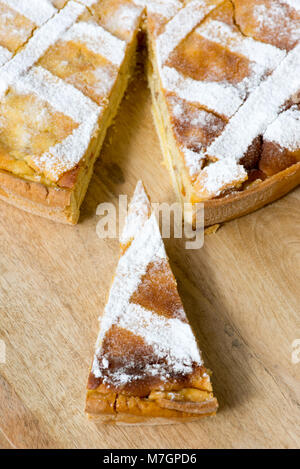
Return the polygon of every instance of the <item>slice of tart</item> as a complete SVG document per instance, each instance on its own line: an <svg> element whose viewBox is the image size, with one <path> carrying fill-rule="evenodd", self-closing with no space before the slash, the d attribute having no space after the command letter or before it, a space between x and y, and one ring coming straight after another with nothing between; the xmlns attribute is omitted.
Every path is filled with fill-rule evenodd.
<svg viewBox="0 0 300 469"><path fill-rule="evenodd" d="M88 0L61 2L45 0L38 0L39 8L34 8L35 1L0 0L0 8L16 11L13 16L8 12L9 21L3 35L8 37L6 43L0 39L0 45L11 54L0 69L0 198L26 210L61 222L76 223L79 216L79 209L91 178L94 162L98 155L108 127L112 122L124 93L135 62L136 38L143 9L128 0L120 0L107 2ZM114 24L118 24L118 35L105 18L109 14L114 16ZM17 25L24 34L18 42L15 38ZM0 30L6 16L0 14Z"/></svg>
<svg viewBox="0 0 300 469"><path fill-rule="evenodd" d="M147 2L147 23L149 54L148 76L153 98L153 114L165 159L170 169L177 194L182 202L205 202L205 225L217 223L250 212L283 195L300 183L300 143L299 120L300 84L300 2L291 0L196 0L183 2L172 0L167 0L164 8L158 8L158 1Z"/></svg>
<svg viewBox="0 0 300 469"><path fill-rule="evenodd" d="M218 406L217 400L213 395L209 372L204 366L199 349L183 308L178 292L175 278L171 270L155 214L151 212L150 202L140 181L136 188L130 207L124 230L120 240L121 254L104 312L100 321L100 332L97 340L94 358L88 381L86 405L86 411L91 418L100 419L106 423L124 423L133 424L142 423L157 424L193 420L203 416L215 414Z"/></svg>

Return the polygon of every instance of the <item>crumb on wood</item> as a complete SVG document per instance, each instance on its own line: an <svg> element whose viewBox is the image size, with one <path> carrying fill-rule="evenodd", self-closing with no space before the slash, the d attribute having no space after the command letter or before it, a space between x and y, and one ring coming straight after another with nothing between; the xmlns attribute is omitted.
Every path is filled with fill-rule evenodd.
<svg viewBox="0 0 300 469"><path fill-rule="evenodd" d="M215 234L218 230L220 228L221 224L215 224L210 226L205 229L204 234L207 235Z"/></svg>

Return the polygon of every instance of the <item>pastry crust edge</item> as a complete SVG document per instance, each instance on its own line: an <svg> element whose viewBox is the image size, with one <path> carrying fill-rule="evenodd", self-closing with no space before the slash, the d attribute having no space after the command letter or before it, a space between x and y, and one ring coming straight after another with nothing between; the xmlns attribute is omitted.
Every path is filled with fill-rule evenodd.
<svg viewBox="0 0 300 469"><path fill-rule="evenodd" d="M204 202L204 218L205 226L208 226L227 221L249 214L282 197L300 184L300 162L299 162L255 185L243 191L233 193L225 197L218 199L214 199Z"/></svg>
<svg viewBox="0 0 300 469"><path fill-rule="evenodd" d="M212 416L216 414L218 407L218 400L214 397L209 400L202 402L203 408L203 413L192 413L188 411L189 402L181 402L182 410L176 410L169 408L160 406L158 402L152 401L139 397L132 397L124 395L118 395L114 393L110 393L104 396L98 395L96 399L87 395L85 412L90 420L104 424L127 425L155 425L181 423L198 420L203 417ZM131 411L127 410L130 405L130 399L134 399L134 404ZM186 413L184 410L186 407Z"/></svg>

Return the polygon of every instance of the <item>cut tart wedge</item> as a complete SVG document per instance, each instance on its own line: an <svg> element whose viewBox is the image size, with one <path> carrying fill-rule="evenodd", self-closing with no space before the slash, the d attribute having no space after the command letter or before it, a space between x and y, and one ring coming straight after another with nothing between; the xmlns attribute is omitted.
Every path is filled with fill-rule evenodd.
<svg viewBox="0 0 300 469"><path fill-rule="evenodd" d="M175 189L182 203L192 203L195 215L198 203L205 203L205 225L213 225L250 212L282 196L300 183L300 143L299 120L300 90L300 3L296 0L0 0L0 198L23 209L62 222L75 223L92 174L93 166L125 90L134 65L138 31L141 25L148 38L148 79L152 94L153 114L165 160L170 170Z"/></svg>
<svg viewBox="0 0 300 469"><path fill-rule="evenodd" d="M175 278L171 270L155 214L151 212L150 203L141 182L139 182L130 205L125 227L120 240L121 248L121 255L105 309L100 322L100 332L97 340L94 358L88 381L86 405L86 411L91 418L100 419L106 423L118 423L137 424L141 423L156 424L194 420L207 415L216 414L218 403L213 394L209 372L204 366L198 346L188 321L178 292Z"/></svg>
<svg viewBox="0 0 300 469"><path fill-rule="evenodd" d="M98 155L108 127L112 122L125 90L135 62L136 38L143 9L129 0L105 1L82 0L78 1L20 0L0 0L0 7L0 100L0 198L26 210L61 222L76 223L79 216L79 209L90 180L95 160ZM108 15L115 17L112 25L105 19ZM117 25L118 34L114 34Z"/></svg>
<svg viewBox="0 0 300 469"><path fill-rule="evenodd" d="M182 203L204 202L205 206L205 224L210 225L248 213L285 194L300 182L300 132L299 121L300 83L300 2L293 0L199 0L186 1L168 0L164 3L165 8L159 8L160 2L150 0L147 4L147 24L149 53L148 76L153 102L153 113L164 156L171 173L175 189Z"/></svg>

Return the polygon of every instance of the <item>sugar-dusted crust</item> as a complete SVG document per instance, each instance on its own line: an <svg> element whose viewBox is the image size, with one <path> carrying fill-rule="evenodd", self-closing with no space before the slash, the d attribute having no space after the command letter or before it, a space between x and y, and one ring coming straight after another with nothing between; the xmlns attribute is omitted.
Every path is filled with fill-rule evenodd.
<svg viewBox="0 0 300 469"><path fill-rule="evenodd" d="M86 165L81 165L78 170L74 181L71 176L65 179L65 184L70 186L69 188L50 186L38 182L30 181L23 179L5 171L0 171L0 199L16 207L33 214L45 217L54 221L69 224L76 224L78 220L80 213L79 209L85 194L92 175L94 163L99 153L105 134L107 127L104 127L97 142L93 137L85 159L87 161Z"/></svg>
<svg viewBox="0 0 300 469"><path fill-rule="evenodd" d="M110 101L103 114L100 123L100 128L95 136L92 137L90 144L78 168L63 176L56 186L48 186L42 183L26 180L6 171L0 170L0 199L27 212L47 218L57 222L68 224L77 224L80 214L80 206L83 200L93 173L94 164L100 152L107 130L112 123L126 89L130 77L135 67L136 57L135 53L137 41L136 36L131 45L127 48L126 58L121 68L118 81L113 91ZM64 187L59 187L60 183Z"/></svg>
<svg viewBox="0 0 300 469"><path fill-rule="evenodd" d="M205 226L209 226L231 220L250 213L282 197L300 184L300 163L297 163L262 181L252 185L243 191L234 192L226 196L213 199L204 202L205 212ZM179 157L174 161L171 155L170 145L171 137L168 145L168 126L165 128L160 110L159 101L159 93L157 92L155 80L153 77L153 69L148 61L148 78L152 95L152 113L157 132L160 139L161 147L165 163L171 173L173 185L179 201L182 201L181 185L180 178L186 173L183 169L182 162Z"/></svg>
<svg viewBox="0 0 300 469"><path fill-rule="evenodd" d="M225 197L208 201L204 203L205 209L205 226L209 226L217 223L221 223L250 213L278 199L286 194L300 184L300 162L290 167L243 191L233 193Z"/></svg>
<svg viewBox="0 0 300 469"><path fill-rule="evenodd" d="M211 372L204 366L200 350L187 319L177 288L176 280L171 270L157 221L142 183L139 180L132 198L120 243L122 252L102 318L93 361L87 384L86 413L93 419L99 419L105 423L136 424L144 423L149 424L171 423L192 420L216 413L218 406L217 400L214 396L210 378Z"/></svg>
<svg viewBox="0 0 300 469"><path fill-rule="evenodd" d="M261 156L260 143L267 139L261 140L259 135L255 137L241 161L245 168L241 173L230 166L231 179L228 187L226 184L226 178L217 167L217 163L205 165L205 161L203 168L197 167L196 162L191 155L186 156L185 150L196 148L191 153L197 153L197 145L203 144L203 148L210 148L222 131L222 123L213 122L211 126L216 128L216 135L212 141L207 144L206 128L201 120L208 117L199 116L204 134L204 138L201 132L197 133L196 124L191 125L191 118L197 119L196 106L205 109L205 102L200 100L205 98L205 93L197 100L195 95L189 95L188 83L184 84L187 95L172 88L172 75L170 75L170 88L166 88L166 84L162 79L162 71L159 65L161 48L163 43L159 42L164 33L154 33L148 28L148 44L149 54L147 71L152 97L153 117L160 140L165 162L171 174L174 188L181 203L189 203L203 202L205 207L205 226L209 226L227 221L252 212L281 197L290 191L300 183L300 168L297 155L292 154L290 160L292 165L285 169L289 161L286 156L282 163L281 171L277 173L268 173L258 166L254 159ZM195 36L194 51L192 45L174 58L174 63L168 62L168 68L172 65L174 70L178 68L178 64L182 59L182 75L187 63L196 65L194 70L201 69L201 61L195 62L191 50L196 54L197 50L197 39ZM226 158L234 160L234 150L239 134L246 135L244 126L236 126L236 133L233 140L229 136L226 145ZM250 184L246 183L247 172L253 168L258 168L264 172L263 177ZM220 9L219 25L223 23L225 33L229 17L232 21L232 5L227 2L228 18L223 18L225 11ZM199 178L201 172L211 175L210 184L207 177ZM297 129L293 135L288 137L295 143L297 139ZM180 29L178 24L176 30L172 31L173 35L179 34ZM221 180L222 184L217 191L210 189L217 186ZM298 98L296 93L291 102L296 104ZM215 168L215 174L213 171L205 173L206 168ZM208 191L202 190L206 183L210 187ZM256 45L261 49L262 43L257 41ZM212 107L219 101L212 99ZM221 166L226 176L226 166ZM290 57L291 63L288 67L292 68L293 62ZM194 17L190 14L191 24ZM281 51L273 49L276 54ZM219 117L222 113L215 111ZM174 104L169 104L176 102L176 113ZM251 109L255 109L255 101ZM213 153L217 160L218 155ZM246 39L241 37L242 42ZM286 139L282 138L284 144ZM182 23L186 24L187 20Z"/></svg>
<svg viewBox="0 0 300 469"><path fill-rule="evenodd" d="M115 66L116 70L116 78L107 77L103 73L103 80L113 80L112 88L107 91L103 91L103 100L99 109L99 115L95 111L92 100L89 100L91 110L87 105L86 114L79 112L75 120L82 124L80 115L84 115L83 121L89 120L89 113L95 117L95 124L90 130L88 126L89 145L84 154L81 150L80 142L75 139L77 134L81 140L85 138L78 133L74 136L73 144L68 143L65 148L61 147L59 151L66 151L70 152L65 160L71 162L68 166L64 166L56 176L50 175L36 164L31 162L30 171L26 172L26 165L5 165L5 158L0 170L0 199L26 211L35 214L63 223L76 224L80 214L79 210L92 176L94 163L99 154L108 128L112 123L119 105L127 87L129 79L135 66L135 57L137 42L139 8L137 8L136 17L137 21L136 25L132 25L132 34L127 43L123 40L124 50L124 56L119 56ZM63 78L59 78L61 87L66 86L66 90L62 90L67 96L73 90L79 101L69 100L62 111L65 116L71 103L75 109L85 108L82 103L86 103L85 92L79 92L73 84L64 83ZM74 3L75 11L69 4L58 16L63 20L59 23L63 30L64 17L59 16L65 13L68 20L74 22L73 13L75 14L79 6ZM52 72L45 68L48 63L34 67L50 79ZM39 49L39 43L31 45L42 58L42 53ZM81 151L78 159L71 157L78 147ZM58 98L59 92L51 90L59 102L63 97ZM80 19L88 22L91 14L86 11L87 19ZM42 84L41 89L49 89L39 77ZM58 1L60 8L68 2ZM114 36L107 33L111 40ZM52 73L56 78L56 70ZM95 33L92 25L92 35ZM100 25L97 31L102 31ZM84 24L79 20L79 25ZM37 173L33 174L33 168ZM76 133L73 128L72 134ZM56 110L57 102L54 106ZM48 163L52 163L50 158ZM43 94L40 90L43 99Z"/></svg>

